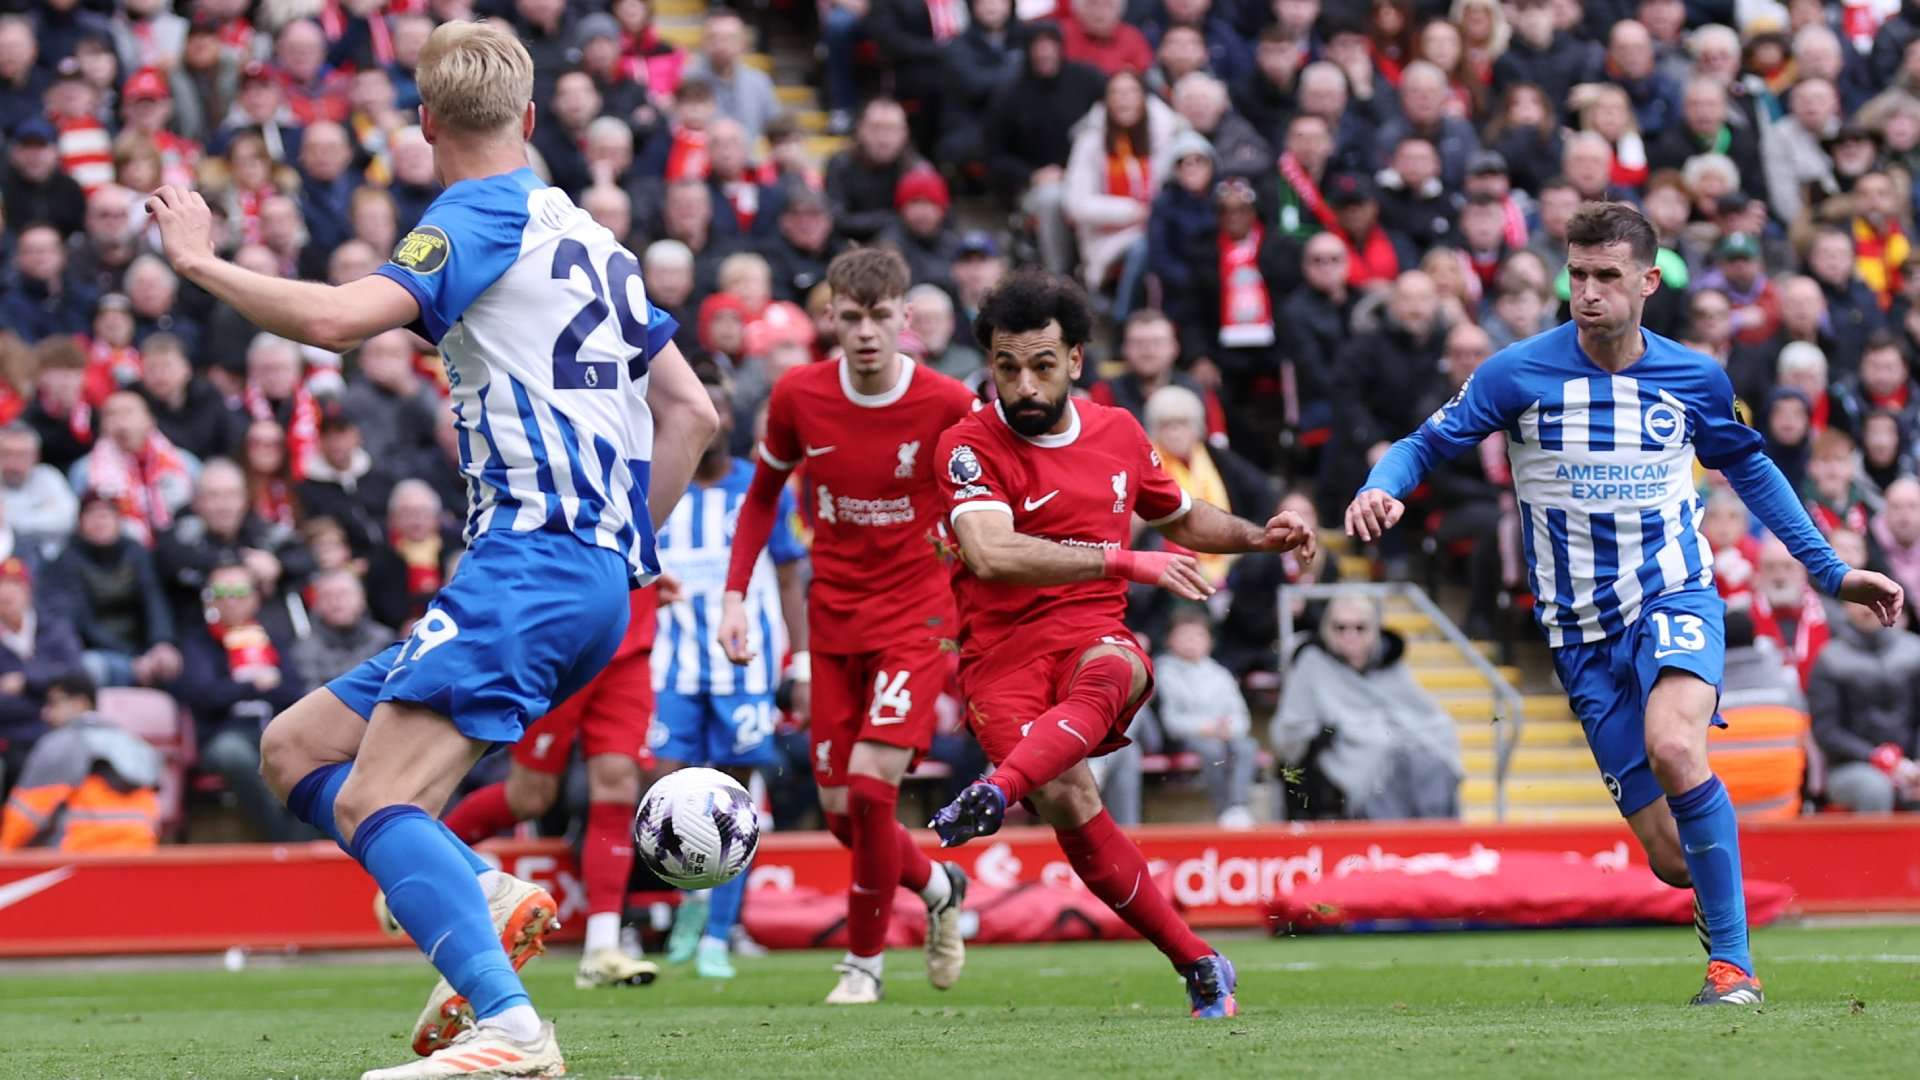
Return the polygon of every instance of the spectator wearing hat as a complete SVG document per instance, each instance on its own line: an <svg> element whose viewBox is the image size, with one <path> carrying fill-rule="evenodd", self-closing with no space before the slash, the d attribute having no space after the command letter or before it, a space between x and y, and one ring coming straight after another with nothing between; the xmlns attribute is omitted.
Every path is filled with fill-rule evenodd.
<svg viewBox="0 0 1920 1080"><path fill-rule="evenodd" d="M42 115L44 94L50 79L49 69L38 64L41 47L32 22L19 14L0 17L0 122L15 140L19 137L18 128L23 121ZM9 215L19 216L10 196L7 201ZM49 53L49 57L59 57L63 53Z"/></svg>
<svg viewBox="0 0 1920 1080"><path fill-rule="evenodd" d="M771 269L774 299L798 303L803 301L808 291L824 280L828 263L845 245L835 236L829 204L825 194L802 185L793 185L780 197L773 235L760 242L759 246ZM649 298L653 298L656 283L648 276Z"/></svg>
<svg viewBox="0 0 1920 1080"><path fill-rule="evenodd" d="M4 291L0 293L0 322L31 344L49 336L83 334L89 329L97 295L67 274L67 251L56 228L46 223L30 223L18 231L12 268Z"/></svg>
<svg viewBox="0 0 1920 1080"><path fill-rule="evenodd" d="M1697 288L1718 290L1727 296L1732 306L1731 318L1736 343L1756 345L1766 341L1779 329L1781 297L1761 264L1759 243L1750 233L1733 233L1724 238L1715 252L1715 265L1700 277Z"/></svg>
<svg viewBox="0 0 1920 1080"><path fill-rule="evenodd" d="M49 223L62 239L80 230L84 223L86 197L78 182L61 170L55 125L37 113L19 120L9 129L7 177L0 185L0 203L4 204L7 220L16 229L35 222Z"/></svg>
<svg viewBox="0 0 1920 1080"><path fill-rule="evenodd" d="M1758 136L1751 127L1733 125L1727 89L1718 79L1698 75L1687 82L1681 94L1679 114L1666 128L1646 141L1650 169L1683 169L1689 160L1701 154L1718 154L1727 157L1738 170L1741 190L1753 198L1764 200L1767 196L1767 185Z"/></svg>
<svg viewBox="0 0 1920 1080"><path fill-rule="evenodd" d="M602 103L602 113L632 124L655 120L658 116L653 106L653 94L644 62L630 66L621 46L625 36L617 19L607 12L593 12L580 18L576 25L576 39L579 49L579 68L589 76ZM677 70L673 77L677 84Z"/></svg>
<svg viewBox="0 0 1920 1080"><path fill-rule="evenodd" d="M160 685L171 682L180 672L180 655L176 646L174 618L150 552L123 530L120 508L105 494L92 490L80 502L77 530L58 561L59 570L76 591L83 614L79 626L86 670L97 686Z"/></svg>
<svg viewBox="0 0 1920 1080"><path fill-rule="evenodd" d="M81 643L75 625L67 615L49 606L35 594L35 574L21 557L14 555L0 560L0 746L8 774L14 776L36 737L45 730L41 717L48 687L56 681L83 673Z"/></svg>
<svg viewBox="0 0 1920 1080"><path fill-rule="evenodd" d="M898 219L880 232L873 241L879 246L895 248L905 258L916 284L931 284L949 292L953 287L949 268L959 249L959 236L949 223L950 194L946 182L932 166L922 164L903 174L896 187L895 202Z"/></svg>
<svg viewBox="0 0 1920 1080"><path fill-rule="evenodd" d="M971 329L985 297L998 283L1008 270L1008 262L1002 255L998 242L992 234L983 230L972 230L962 236L960 247L950 268L950 275L955 284L954 295L960 325Z"/></svg>
<svg viewBox="0 0 1920 1080"><path fill-rule="evenodd" d="M140 377L134 389L146 401L157 429L177 447L203 461L214 457L229 456L238 450L240 434L239 417L205 378L195 371L180 339L168 333L153 333L140 345Z"/></svg>
<svg viewBox="0 0 1920 1080"><path fill-rule="evenodd" d="M1788 100L1789 113L1774 122L1769 130L1764 165L1767 180L1768 202L1775 218L1792 223L1810 202L1836 194L1840 189L1825 142L1838 130L1841 118L1839 97L1833 84L1821 79L1807 79L1795 84Z"/></svg>
<svg viewBox="0 0 1920 1080"><path fill-rule="evenodd" d="M77 500L71 485L60 471L40 460L40 436L31 426L17 420L0 428L0 504L5 504L0 520L11 526L13 538L32 547L55 547L71 534L77 517Z"/></svg>
<svg viewBox="0 0 1920 1080"><path fill-rule="evenodd" d="M130 76L121 91L122 110L125 122L124 131L137 132L151 140L161 156L163 182L185 188L194 187L201 150L199 145L171 130L174 106L172 92L167 75L161 69L149 67L140 69Z"/></svg>
<svg viewBox="0 0 1920 1080"><path fill-rule="evenodd" d="M997 96L1021 76L1030 27L1016 18L1011 0L971 0L966 27L941 49L940 65L944 88L939 111L942 127L934 156L938 160L965 165L984 163L991 152L985 138L988 115Z"/></svg>
<svg viewBox="0 0 1920 1080"><path fill-rule="evenodd" d="M1211 299L1203 290L1201 268L1216 246L1220 221L1213 200L1219 161L1207 139L1194 130L1183 130L1175 136L1169 155L1174 165L1154 199L1148 221L1148 269L1158 281L1163 294L1162 309L1201 351L1190 355L1204 355L1209 347L1203 325L1209 321L1204 311Z"/></svg>
<svg viewBox="0 0 1920 1080"><path fill-rule="evenodd" d="M339 522L346 531L354 553L364 555L381 541L381 522L395 482L392 468L377 463L362 444L361 429L354 416L335 402L322 409L317 450L309 459L305 478L298 483L296 499L308 518L327 517Z"/></svg>
<svg viewBox="0 0 1920 1080"><path fill-rule="evenodd" d="M99 293L117 293L123 288L126 271L140 250L138 230L134 220L136 193L115 183L96 188L87 198L83 231L68 239L68 270L75 280Z"/></svg>
<svg viewBox="0 0 1920 1080"><path fill-rule="evenodd" d="M870 100L863 109L850 146L836 152L827 164L825 189L834 211L835 230L845 239L869 243L896 219L896 195L902 178L921 161L911 147L905 111L897 101L882 97Z"/></svg>
<svg viewBox="0 0 1920 1080"><path fill-rule="evenodd" d="M158 534L169 528L190 497L199 462L174 446L156 427L143 397L132 391L116 391L100 409L100 436L87 456L75 465L69 474L75 490L83 497L95 493L110 501L120 511L124 532L144 546L152 547Z"/></svg>
<svg viewBox="0 0 1920 1080"><path fill-rule="evenodd" d="M1326 186L1325 197L1338 225L1337 234L1347 244L1349 256L1349 284L1364 291L1390 286L1405 268L1413 268L1419 259L1410 240L1382 224L1379 201L1372 181L1362 173L1342 173L1332 178Z"/></svg>

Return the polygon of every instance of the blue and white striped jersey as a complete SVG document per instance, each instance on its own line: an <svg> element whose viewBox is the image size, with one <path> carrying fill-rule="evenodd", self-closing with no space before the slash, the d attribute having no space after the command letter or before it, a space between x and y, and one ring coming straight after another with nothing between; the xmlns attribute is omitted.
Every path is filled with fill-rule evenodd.
<svg viewBox="0 0 1920 1080"><path fill-rule="evenodd" d="M1505 431L1538 619L1553 647L1608 638L1636 620L1644 600L1667 592L1712 588L1713 555L1701 531L1703 506L1692 477L1695 460L1724 473L1765 524L1783 539L1829 593L1848 570L1816 531L1790 487L1764 454L1762 437L1736 418L1729 379L1711 359L1655 334L1645 332L1646 354L1618 375L1593 364L1578 345L1576 325L1569 323L1498 352L1477 370L1458 394L1383 458L1365 485L1404 498L1436 457L1452 457L1495 431Z"/></svg>
<svg viewBox="0 0 1920 1080"><path fill-rule="evenodd" d="M420 306L419 332L439 346L450 385L461 467L468 483L467 541L493 529L570 532L586 544L612 549L627 560L635 586L658 574L647 500L654 423L645 399L649 361L670 340L677 324L648 303L635 256L561 192L524 169L455 183L438 197L377 272L408 289Z"/></svg>
<svg viewBox="0 0 1920 1080"><path fill-rule="evenodd" d="M755 469L751 462L736 458L727 476L711 485L693 481L662 527L659 539L661 569L680 583L681 599L661 607L651 670L655 689L683 694L773 694L779 682L779 666L789 645L774 568L806 557L806 551L791 529L796 509L793 495L783 488L773 532L754 569L744 600L754 661L742 668L733 664L721 649L716 635L737 519Z"/></svg>

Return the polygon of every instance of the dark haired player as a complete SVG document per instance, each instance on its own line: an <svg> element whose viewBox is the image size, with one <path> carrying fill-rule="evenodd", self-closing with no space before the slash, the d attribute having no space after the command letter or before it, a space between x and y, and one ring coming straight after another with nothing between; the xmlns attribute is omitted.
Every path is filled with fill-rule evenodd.
<svg viewBox="0 0 1920 1080"><path fill-rule="evenodd" d="M1829 594L1872 607L1886 626L1899 618L1902 588L1880 574L1848 568L1821 537L1792 488L1764 452L1760 435L1737 420L1730 380L1714 360L1641 328L1643 304L1661 285L1654 230L1638 211L1619 203L1589 203L1574 215L1567 231L1573 322L1508 347L1485 362L1449 403L1380 459L1346 513L1347 533L1370 542L1401 518L1403 498L1438 460L1464 452L1493 431L1506 431L1538 619L1609 791L1664 882L1693 889L1709 955L1706 981L1692 1003L1751 1006L1764 1000L1749 951L1735 813L1722 782L1709 769L1706 732L1716 715L1724 657L1724 606L1712 581L1713 555L1699 527L1705 510L1692 480L1695 461L1720 473Z"/></svg>
<svg viewBox="0 0 1920 1080"><path fill-rule="evenodd" d="M955 864L933 865L897 820L898 785L917 754L926 752L935 728L935 703L948 682L953 603L939 555L944 542L931 451L939 433L971 412L976 399L962 384L898 354L896 344L906 319L910 271L892 250L860 249L839 256L829 266L833 321L844 355L839 361L804 365L785 374L773 388L756 471L739 513L717 637L734 663L752 659L742 598L773 527L780 492L794 469L802 469L802 502L814 509L813 577L808 594L809 653L796 660L796 682L810 677L813 768L829 830L854 856L848 915L849 947L828 1004L871 1004L882 997L882 958L897 886L917 892L928 905L927 970L931 984L944 990L958 980L965 957L959 918L967 880Z"/></svg>
<svg viewBox="0 0 1920 1080"><path fill-rule="evenodd" d="M1213 591L1190 554L1129 550L1136 513L1175 545L1196 552L1300 551L1312 558L1313 532L1291 511L1258 526L1189 496L1167 475L1139 423L1126 410L1070 399L1092 323L1086 296L1066 278L1031 272L1009 277L986 298L974 326L998 390L998 405L961 421L941 436L935 462L962 558L952 573L960 614L960 681L973 733L997 768L937 814L932 824L948 847L997 830L1008 805L1028 799L1055 832L1073 869L1092 892L1169 957L1185 980L1194 1017L1227 1017L1236 1013L1234 967L1190 929L1151 880L1143 854L1105 812L1086 759L1124 747L1128 723L1152 691L1152 665L1123 622L1128 581L1158 586L1196 601Z"/></svg>

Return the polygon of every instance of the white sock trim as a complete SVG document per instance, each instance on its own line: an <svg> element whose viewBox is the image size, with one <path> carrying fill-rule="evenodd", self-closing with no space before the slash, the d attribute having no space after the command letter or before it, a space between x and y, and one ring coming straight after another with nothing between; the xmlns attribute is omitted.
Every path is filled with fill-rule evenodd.
<svg viewBox="0 0 1920 1080"><path fill-rule="evenodd" d="M950 898L952 890L951 882L944 864L936 862L932 865L927 884L919 890L919 894L930 910L945 904Z"/></svg>
<svg viewBox="0 0 1920 1080"><path fill-rule="evenodd" d="M620 912L600 912L587 915L585 930L584 951L589 954L600 949L618 948L620 943L621 916Z"/></svg>
<svg viewBox="0 0 1920 1080"><path fill-rule="evenodd" d="M495 1015L479 1020L478 1026L491 1029L518 1043L529 1043L539 1036L541 1028L539 1017L531 1005L524 1004L512 1006Z"/></svg>
<svg viewBox="0 0 1920 1080"><path fill-rule="evenodd" d="M868 957L859 957L848 951L844 956L842 963L859 969L873 976L877 979L883 975L884 953Z"/></svg>

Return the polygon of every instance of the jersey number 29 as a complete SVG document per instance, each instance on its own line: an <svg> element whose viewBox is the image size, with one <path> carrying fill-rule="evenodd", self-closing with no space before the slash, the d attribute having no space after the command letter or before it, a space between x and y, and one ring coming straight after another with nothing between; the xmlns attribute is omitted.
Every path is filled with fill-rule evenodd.
<svg viewBox="0 0 1920 1080"><path fill-rule="evenodd" d="M596 272L585 244L567 237L556 245L551 274L555 280L569 280L576 269L583 273L593 295L562 331L553 348L553 376L555 389L615 389L619 386L614 361L579 361L578 354L586 339L609 315L608 293L623 338L635 351L627 366L631 381L637 381L647 373L647 320L635 318L626 286L641 273L636 259L625 251L616 249L608 259L603 286L602 275Z"/></svg>

